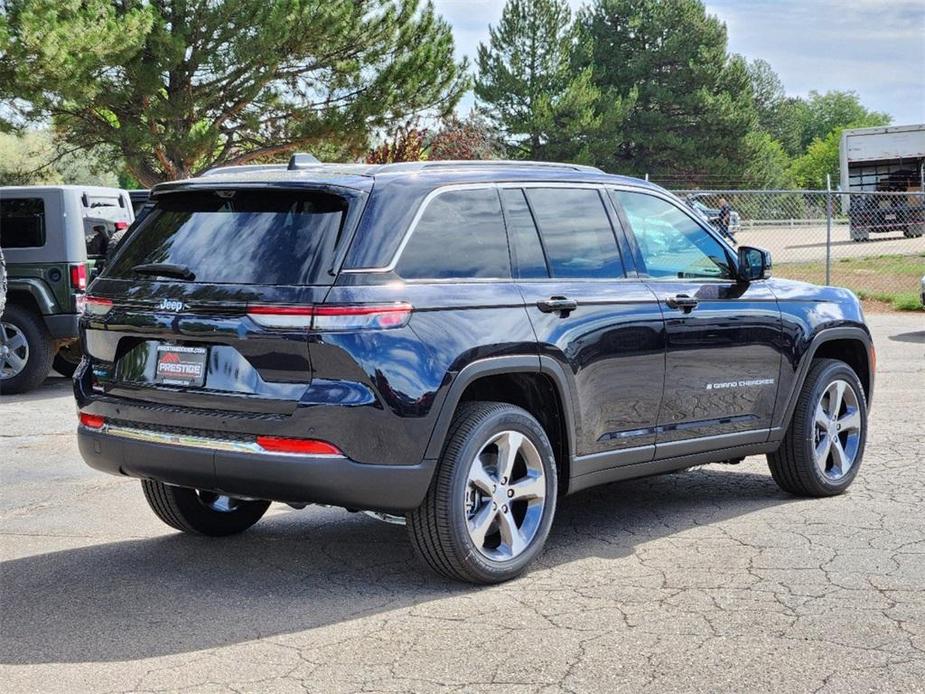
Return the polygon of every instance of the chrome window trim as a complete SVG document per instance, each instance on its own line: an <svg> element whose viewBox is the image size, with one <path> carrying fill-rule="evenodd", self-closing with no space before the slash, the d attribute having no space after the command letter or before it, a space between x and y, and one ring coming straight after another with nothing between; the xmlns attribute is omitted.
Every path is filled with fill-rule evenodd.
<svg viewBox="0 0 925 694"><path fill-rule="evenodd" d="M483 183L452 184L436 188L428 193L423 200L411 221L390 261L386 266L367 268L350 268L342 269L341 273L384 273L394 271L399 261L401 256L420 220L433 200L444 193L465 190L497 189L496 183Z"/></svg>
<svg viewBox="0 0 925 694"><path fill-rule="evenodd" d="M343 268L340 273L360 274L365 273L385 273L394 271L400 260L402 254L426 209L434 199L443 193L464 190L494 189L499 191L508 188L549 188L594 189L606 197L608 188L618 187L630 191L646 191L646 187L638 187L608 183L590 182L534 181L507 181L505 182L484 182L457 184L450 184L438 187L428 193L423 200L404 234L400 243L388 264L384 266L363 268ZM480 278L445 278L452 281L475 280ZM435 281L419 277L418 281ZM504 278L504 280L511 280L514 278Z"/></svg>

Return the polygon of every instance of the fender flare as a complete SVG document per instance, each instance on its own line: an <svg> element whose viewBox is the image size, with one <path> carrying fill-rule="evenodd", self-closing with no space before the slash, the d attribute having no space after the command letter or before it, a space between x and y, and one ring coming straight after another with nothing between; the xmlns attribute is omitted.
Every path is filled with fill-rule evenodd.
<svg viewBox="0 0 925 694"><path fill-rule="evenodd" d="M868 405L872 399L875 379L874 366L871 362L873 343L871 336L865 329L855 326L845 326L824 329L820 331L813 337L802 358L793 381L793 385L787 399L787 406L775 424L775 428L783 432L788 428L801 391L815 355L821 345L836 340L853 340L863 344L868 364L869 380L867 397Z"/></svg>
<svg viewBox="0 0 925 694"><path fill-rule="evenodd" d="M29 294L34 300L40 311L43 315L53 314L57 312L57 302L45 284L40 280L32 278L24 278L8 277L7 294L7 303L12 303L10 300L10 294L17 292L21 292Z"/></svg>
<svg viewBox="0 0 925 694"><path fill-rule="evenodd" d="M557 390L562 406L565 420L569 462L575 457L575 425L572 392L570 383L562 366L551 357L531 355L514 356L492 357L473 362L467 365L456 374L440 407L424 456L424 460L435 460L440 456L454 415L465 389L476 380L488 376L515 373L530 373L549 377Z"/></svg>

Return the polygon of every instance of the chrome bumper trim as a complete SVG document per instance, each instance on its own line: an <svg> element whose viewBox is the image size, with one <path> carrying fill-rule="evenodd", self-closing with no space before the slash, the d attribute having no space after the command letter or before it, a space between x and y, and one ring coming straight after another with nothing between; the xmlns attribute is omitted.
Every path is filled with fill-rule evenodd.
<svg viewBox="0 0 925 694"><path fill-rule="evenodd" d="M260 446L255 442L248 442L166 432L160 432L108 424L99 429L81 426L89 431L135 441L188 447L218 451L275 456L287 456L305 458L324 458L329 459L346 458L342 455L330 454L306 454L269 451Z"/></svg>

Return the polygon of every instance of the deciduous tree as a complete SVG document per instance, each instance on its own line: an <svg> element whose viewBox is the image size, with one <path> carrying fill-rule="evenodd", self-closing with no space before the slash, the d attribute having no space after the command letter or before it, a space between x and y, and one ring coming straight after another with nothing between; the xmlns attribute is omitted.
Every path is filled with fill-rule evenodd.
<svg viewBox="0 0 925 694"><path fill-rule="evenodd" d="M504 154L504 146L498 134L486 120L473 110L466 118L461 119L455 116L448 117L430 140L428 151L428 158L434 160L481 160L502 158Z"/></svg>

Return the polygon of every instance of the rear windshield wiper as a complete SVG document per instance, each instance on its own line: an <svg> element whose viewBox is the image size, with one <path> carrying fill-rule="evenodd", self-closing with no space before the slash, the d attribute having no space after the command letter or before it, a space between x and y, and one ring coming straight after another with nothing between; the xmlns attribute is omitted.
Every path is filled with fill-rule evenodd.
<svg viewBox="0 0 925 694"><path fill-rule="evenodd" d="M195 275L189 267L182 265L163 263L146 263L137 265L132 268L135 273L150 275L170 277L190 281L195 281Z"/></svg>

